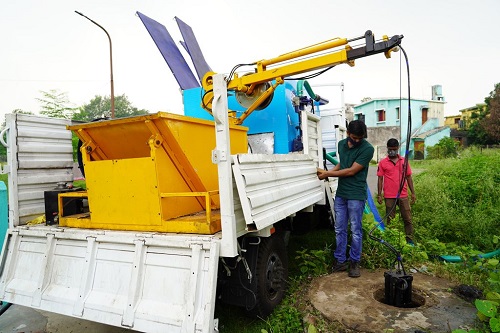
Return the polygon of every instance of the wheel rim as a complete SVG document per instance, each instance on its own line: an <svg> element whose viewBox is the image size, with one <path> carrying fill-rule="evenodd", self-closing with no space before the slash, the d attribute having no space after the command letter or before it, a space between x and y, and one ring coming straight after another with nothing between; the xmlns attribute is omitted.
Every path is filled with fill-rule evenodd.
<svg viewBox="0 0 500 333"><path fill-rule="evenodd" d="M283 272L284 271L283 264L279 256L274 253L269 256L266 268L266 291L269 299L275 299L282 288Z"/></svg>

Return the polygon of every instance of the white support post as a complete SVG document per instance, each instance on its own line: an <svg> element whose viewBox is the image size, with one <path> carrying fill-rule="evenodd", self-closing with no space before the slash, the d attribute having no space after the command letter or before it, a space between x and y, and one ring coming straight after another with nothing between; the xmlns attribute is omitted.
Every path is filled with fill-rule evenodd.
<svg viewBox="0 0 500 333"><path fill-rule="evenodd" d="M219 190L221 207L220 207L222 231L222 238L220 256L233 257L237 255L236 221L234 211L232 169L231 165L230 142L228 115L227 84L223 74L218 74L213 77L214 83L213 87L214 97L212 104L213 109L212 112L215 121L216 141L216 147L212 154L212 162L218 165L218 170Z"/></svg>
<svg viewBox="0 0 500 333"><path fill-rule="evenodd" d="M13 228L19 225L19 213L18 190L18 161L17 157L18 155L17 128L16 124L17 114L6 114L6 130L2 131L2 135L7 132L7 141L5 142L7 145L7 171L4 167L4 172L8 173L8 183L9 193L8 197L9 205L9 228Z"/></svg>

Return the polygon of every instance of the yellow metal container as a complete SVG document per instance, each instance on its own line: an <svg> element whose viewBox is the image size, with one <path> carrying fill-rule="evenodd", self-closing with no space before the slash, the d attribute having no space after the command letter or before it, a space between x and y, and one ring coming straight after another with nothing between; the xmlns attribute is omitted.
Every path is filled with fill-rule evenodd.
<svg viewBox="0 0 500 333"><path fill-rule="evenodd" d="M69 126L83 142L82 155L84 163L90 214L64 216L64 207L60 207L60 226L106 229L212 234L220 230L220 224L217 165L212 163L212 151L216 146L214 122L162 112L155 114ZM247 128L240 126L230 126L231 154L247 152Z"/></svg>

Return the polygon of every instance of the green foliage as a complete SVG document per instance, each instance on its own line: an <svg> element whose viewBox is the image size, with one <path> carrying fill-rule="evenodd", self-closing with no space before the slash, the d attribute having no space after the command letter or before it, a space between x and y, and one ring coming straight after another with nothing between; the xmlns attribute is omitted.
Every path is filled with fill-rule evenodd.
<svg viewBox="0 0 500 333"><path fill-rule="evenodd" d="M77 161L77 157L78 145L79 139L73 132L72 134L72 140L73 156L73 160L76 161Z"/></svg>
<svg viewBox="0 0 500 333"><path fill-rule="evenodd" d="M489 327L492 332L500 332L500 314L498 310L499 302L497 301L487 299L485 300L476 300L474 303L478 311L478 316L481 321L489 322ZM494 294L493 297L497 297Z"/></svg>
<svg viewBox="0 0 500 333"><path fill-rule="evenodd" d="M328 272L328 267L327 258L329 257L329 253L331 253L331 249L319 250L314 250L305 249L297 251L296 259L297 259L299 263L300 272L307 277L307 275L318 276L324 274Z"/></svg>
<svg viewBox="0 0 500 333"><path fill-rule="evenodd" d="M460 158L441 160L428 167L426 171L413 178L418 196L417 202L412 206L413 222L419 239L436 239L445 243L455 243L463 245L472 245L476 250L487 252L495 249L492 236L497 234L500 229L500 186L500 151L492 150L480 151L473 149L462 152Z"/></svg>
<svg viewBox="0 0 500 333"><path fill-rule="evenodd" d="M0 181L3 181L5 184L8 190L8 174L0 174Z"/></svg>
<svg viewBox="0 0 500 333"><path fill-rule="evenodd" d="M483 145L488 144L490 140L489 141L488 135L485 129L482 125L482 121L486 118L487 113L484 111L477 113L473 113L471 116L470 123L467 128L468 134L468 140L470 144L475 145Z"/></svg>
<svg viewBox="0 0 500 333"><path fill-rule="evenodd" d="M496 83L494 90L490 92L489 96L485 98L486 107L475 114L471 115L471 122L468 128L468 139L471 144L482 145L496 144L500 143L500 83Z"/></svg>
<svg viewBox="0 0 500 333"><path fill-rule="evenodd" d="M289 297L284 300L281 305L277 307L273 313L266 321L267 326L269 329L269 333L276 333L299 332L303 332L302 316L299 310L294 306L294 297ZM262 330L262 332L267 332L266 330Z"/></svg>
<svg viewBox="0 0 500 333"><path fill-rule="evenodd" d="M68 100L67 93L58 91L54 89L52 89L47 92L45 91L39 91L44 97L36 99L41 103L41 107L40 114L43 115L54 118L71 119L73 114L78 108L70 106L70 102Z"/></svg>
<svg viewBox="0 0 500 333"><path fill-rule="evenodd" d="M292 234L288 245L289 261L289 276L293 278L296 277L301 277L308 276L308 274L303 274L301 268L303 262L299 253L305 249L311 252L308 253L310 256L312 251L325 251L326 262L331 264L333 260L333 243L335 240L335 234L333 228L325 229L321 228L312 230L304 235L298 235Z"/></svg>
<svg viewBox="0 0 500 333"><path fill-rule="evenodd" d="M79 112L74 114L73 119L86 122L89 122L95 119L111 117L111 100L109 96L100 96L96 95L88 104L84 104L80 109ZM148 114L147 110L135 108L125 94L114 97L115 107L115 118L120 118L132 116Z"/></svg>
<svg viewBox="0 0 500 333"><path fill-rule="evenodd" d="M494 90L490 94L485 100L486 105L487 107L488 117L486 117L481 121L481 125L482 125L489 138L492 143L500 143L500 83L496 83Z"/></svg>
<svg viewBox="0 0 500 333"><path fill-rule="evenodd" d="M437 159L441 158L456 157L458 154L459 143L449 137L443 137L437 144L433 146L427 147L427 159Z"/></svg>
<svg viewBox="0 0 500 333"><path fill-rule="evenodd" d="M365 221L363 222L364 246L362 255L363 267L372 269L381 268L393 268L397 257L395 251L403 258L404 266L412 266L423 262L429 259L427 254L424 249L418 246L412 246L407 244L402 221L397 217L391 221L390 225L386 225L385 232L376 228L376 223L371 216L365 216ZM371 237L367 236L371 233Z"/></svg>
<svg viewBox="0 0 500 333"><path fill-rule="evenodd" d="M79 187L83 189L86 189L86 184L85 180L77 180L73 182L74 187Z"/></svg>

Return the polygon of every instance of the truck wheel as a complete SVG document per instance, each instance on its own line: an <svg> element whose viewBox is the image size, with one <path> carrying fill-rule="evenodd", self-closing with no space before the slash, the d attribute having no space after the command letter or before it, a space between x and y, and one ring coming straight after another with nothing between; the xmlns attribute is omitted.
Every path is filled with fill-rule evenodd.
<svg viewBox="0 0 500 333"><path fill-rule="evenodd" d="M268 238L261 238L262 242L259 247L259 250L255 272L254 290L256 299L256 304L254 308L250 310L250 314L264 318L268 317L273 310L282 300L285 294L288 275L288 261L285 244L282 237L275 234Z"/></svg>

